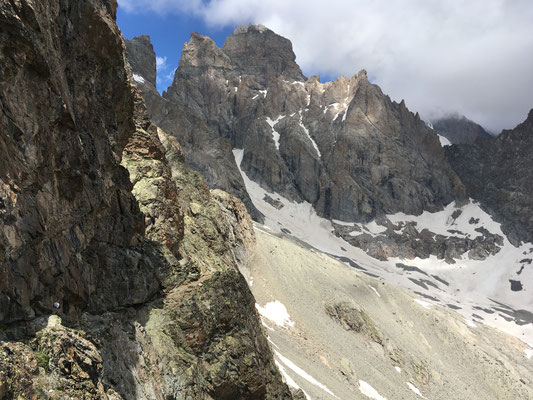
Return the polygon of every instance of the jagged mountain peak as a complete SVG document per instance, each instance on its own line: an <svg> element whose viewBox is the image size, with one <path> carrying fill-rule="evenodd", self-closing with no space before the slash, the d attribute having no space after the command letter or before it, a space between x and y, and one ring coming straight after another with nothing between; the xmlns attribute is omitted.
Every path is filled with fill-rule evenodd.
<svg viewBox="0 0 533 400"><path fill-rule="evenodd" d="M250 24L246 25L247 24L239 26L234 30L233 35L246 34L252 32L256 32L261 33L270 32L274 33L270 29L263 25L259 24Z"/></svg>
<svg viewBox="0 0 533 400"><path fill-rule="evenodd" d="M195 32L190 35L190 40L184 44L181 57L179 64L179 68L184 69L191 67L193 68L200 67L206 67L231 68L231 61L228 57L216 44L213 39Z"/></svg>
<svg viewBox="0 0 533 400"><path fill-rule="evenodd" d="M265 83L270 79L277 76L282 75L294 80L305 81L306 79L296 61L296 56L293 50L291 42L287 39L260 25L248 25L237 28L232 35L228 36L222 49L231 59L234 64L241 70L241 74L246 74L253 75Z"/></svg>
<svg viewBox="0 0 533 400"><path fill-rule="evenodd" d="M156 83L156 57L151 40L149 35L142 35L133 38L133 39L126 42L126 49L128 54L130 54L130 63L132 68L136 73L136 80L140 81L141 79L146 81L155 87Z"/></svg>

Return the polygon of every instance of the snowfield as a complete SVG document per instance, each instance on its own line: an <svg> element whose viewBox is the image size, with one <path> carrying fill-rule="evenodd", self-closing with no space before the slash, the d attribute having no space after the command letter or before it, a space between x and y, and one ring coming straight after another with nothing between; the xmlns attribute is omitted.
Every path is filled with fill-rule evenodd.
<svg viewBox="0 0 533 400"><path fill-rule="evenodd" d="M474 238L482 234L476 228L483 228L494 234L504 237L504 243L498 253L483 260L473 260L464 255L452 265L434 256L424 259L417 258L413 259L391 258L384 262L371 257L362 250L352 246L341 238L336 236L331 222L317 215L311 204L305 202L299 203L292 202L276 193L271 193L249 179L240 167L245 151L241 149L233 149L234 156L245 183L246 188L255 206L265 217L265 227L276 233L283 231L305 242L311 246L344 262L375 278L415 292L419 297L419 305L429 309L434 306L450 307L463 315L471 328L480 323L495 327L528 343L533 343L533 265L521 268L524 260L533 257L533 245L525 242L518 247L513 246L502 232L500 226L473 201L461 207L452 202L441 211L434 213L425 212L418 216L399 213L387 216L390 221L394 223L415 221L419 230L426 229L436 234L469 238ZM366 224L338 221L332 222L361 229L373 235L378 235L386 229L374 222ZM278 209L263 200L266 194L282 203L282 208ZM519 291L511 290L511 280L519 282L522 287ZM415 268L401 269L396 264L402 264ZM458 210L462 212L456 219L451 215ZM420 280L430 281L429 285L420 285Z"/></svg>

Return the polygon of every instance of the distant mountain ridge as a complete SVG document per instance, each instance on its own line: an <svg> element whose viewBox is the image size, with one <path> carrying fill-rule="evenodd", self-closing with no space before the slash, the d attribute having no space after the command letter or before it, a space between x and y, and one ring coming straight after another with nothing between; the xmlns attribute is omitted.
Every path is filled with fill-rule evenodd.
<svg viewBox="0 0 533 400"><path fill-rule="evenodd" d="M533 110L531 110L524 122L509 130L505 130L495 139L488 141L478 141L473 144L463 144L447 147L445 151L450 163L465 185L471 197L478 200L503 224L502 229L514 241L533 242L533 170L531 166L533 147Z"/></svg>
<svg viewBox="0 0 533 400"><path fill-rule="evenodd" d="M370 83L364 70L348 79L343 76L334 82L321 83L317 75L307 79L296 64L290 41L261 26L252 25L237 28L220 49L210 38L194 33L186 44L172 84L161 97L157 96L154 85L147 79L140 83L151 116L158 125L180 139L189 165L204 175L211 186L223 189L242 199L255 220L262 219L250 200L232 154L234 148L245 149L241 168L263 187L299 202L310 202L321 216L347 221L368 220L387 213L402 212L418 214L425 210L436 210L452 201L466 198L464 187L449 165L436 135L419 117L408 110L404 102L395 103L375 85ZM128 54L135 74L142 75L144 54L152 49L144 38L136 38L128 42ZM151 54L150 67L155 66L155 54Z"/></svg>
<svg viewBox="0 0 533 400"><path fill-rule="evenodd" d="M445 137L453 144L468 144L473 143L477 140L490 140L494 138L480 125L460 114L452 114L432 121L433 129L440 135Z"/></svg>

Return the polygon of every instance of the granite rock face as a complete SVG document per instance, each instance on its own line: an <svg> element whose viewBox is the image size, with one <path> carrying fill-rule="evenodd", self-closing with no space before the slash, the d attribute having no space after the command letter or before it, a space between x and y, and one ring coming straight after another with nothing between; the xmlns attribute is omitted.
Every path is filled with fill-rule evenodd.
<svg viewBox="0 0 533 400"><path fill-rule="evenodd" d="M493 139L493 136L486 132L484 128L478 124L459 114L456 114L441 118L432 122L434 130L439 134L445 137L453 144L468 144L473 143L478 140L489 140Z"/></svg>
<svg viewBox="0 0 533 400"><path fill-rule="evenodd" d="M366 70L350 78L341 77L335 82L321 83L318 77L305 78L296 63L290 42L264 27L251 25L237 28L221 49L209 38L196 34L186 43L172 84L160 99L153 98L153 89L147 84L141 85L151 117L168 133L180 139L189 165L205 176L210 186L223 189L242 199L255 219L261 219L250 201L232 153L233 148L245 149L241 169L264 188L296 201L306 201L312 204L320 215L329 218L364 221L382 214L401 211L415 214L427 210L434 210L465 195L464 187L448 164L436 134L402 103L393 102L368 80ZM145 39L135 38L132 42L138 45ZM131 51L128 56L134 60L137 54Z"/></svg>
<svg viewBox="0 0 533 400"><path fill-rule="evenodd" d="M504 131L495 139L491 141L479 141L473 144L468 144L449 146L446 150L446 154L452 166L465 185L471 197L477 200L494 216L497 221L502 223L502 229L512 242L524 241L533 242L533 185L531 184L533 177L531 166L531 156L533 152L533 109L525 121L513 129Z"/></svg>
<svg viewBox="0 0 533 400"><path fill-rule="evenodd" d="M252 223L241 201L221 191L211 192L202 177L187 168L178 141L153 125L125 58L125 44L115 24L116 1L33 1L0 2L0 151L0 398L165 399L291 399L291 394L279 375L254 306L255 301L237 267L247 263L254 236Z"/></svg>

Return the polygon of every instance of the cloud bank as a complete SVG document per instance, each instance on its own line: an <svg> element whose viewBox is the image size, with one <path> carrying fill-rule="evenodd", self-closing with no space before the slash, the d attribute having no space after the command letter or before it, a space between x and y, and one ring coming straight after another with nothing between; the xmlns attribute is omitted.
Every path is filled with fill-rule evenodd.
<svg viewBox="0 0 533 400"><path fill-rule="evenodd" d="M448 113L459 112L494 132L513 127L524 119L533 104L533 5L530 0L330 0L326 1L312 0L119 0L119 5L129 12L153 12L161 14L187 14L202 19L211 26L228 26L249 23L263 24L292 41L298 62L306 74L321 74L331 76L350 75L362 68L366 68L370 76L393 100L405 99L410 110L417 111L428 120Z"/></svg>

